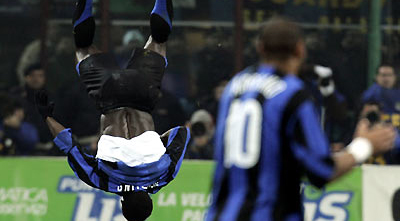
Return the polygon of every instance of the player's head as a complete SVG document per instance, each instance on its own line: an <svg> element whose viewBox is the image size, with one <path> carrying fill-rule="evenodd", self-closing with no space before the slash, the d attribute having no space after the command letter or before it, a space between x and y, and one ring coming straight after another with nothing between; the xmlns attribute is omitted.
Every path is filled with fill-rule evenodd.
<svg viewBox="0 0 400 221"><path fill-rule="evenodd" d="M147 193L143 191L138 191L140 192L128 192L124 194L121 200L122 206L122 212L125 218L129 221L143 221L148 218L151 214L153 209L152 200L148 194L149 193Z"/></svg>
<svg viewBox="0 0 400 221"><path fill-rule="evenodd" d="M261 57L262 60L268 62L283 62L294 61L300 64L305 59L306 55L306 51L301 28L297 24L293 22L288 19L280 17L273 17L266 22L262 27L257 41L257 51Z"/></svg>

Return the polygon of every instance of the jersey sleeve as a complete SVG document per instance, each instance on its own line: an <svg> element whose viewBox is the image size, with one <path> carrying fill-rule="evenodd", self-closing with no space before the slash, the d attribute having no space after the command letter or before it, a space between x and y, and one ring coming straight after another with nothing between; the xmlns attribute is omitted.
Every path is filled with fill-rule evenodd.
<svg viewBox="0 0 400 221"><path fill-rule="evenodd" d="M54 142L68 157L68 162L71 168L74 172L77 177L90 186L101 189L107 191L105 181L105 180L98 175L102 172L98 170L98 162L95 157L89 154L85 153L84 149L74 140L72 136L71 129L66 129L61 131L54 140Z"/></svg>
<svg viewBox="0 0 400 221"><path fill-rule="evenodd" d="M331 157L330 152L329 143L321 128L317 113L313 104L310 100L306 100L301 104L300 104L294 114L292 124L293 130L291 142L291 149L294 156L300 163L303 167L307 176L312 184L318 187L321 187L327 183L333 175L334 169L334 163Z"/></svg>
<svg viewBox="0 0 400 221"><path fill-rule="evenodd" d="M188 143L190 139L190 132L188 128L184 127L177 127L172 129L171 133L169 134L168 141L166 146L167 150L167 154L170 156L171 160L171 164L169 169L172 173L172 179L174 179L177 175L180 169L186 150Z"/></svg>

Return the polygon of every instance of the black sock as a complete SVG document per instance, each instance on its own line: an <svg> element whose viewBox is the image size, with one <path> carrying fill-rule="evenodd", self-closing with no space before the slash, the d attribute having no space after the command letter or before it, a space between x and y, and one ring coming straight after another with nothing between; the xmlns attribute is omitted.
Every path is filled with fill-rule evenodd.
<svg viewBox="0 0 400 221"><path fill-rule="evenodd" d="M76 47L79 48L85 48L90 46L93 42L95 30L95 23L94 19L92 15L92 0L79 0L76 6L76 7L73 18L73 24L74 28L73 31L75 42Z"/></svg>
<svg viewBox="0 0 400 221"><path fill-rule="evenodd" d="M173 10L172 0L156 0L155 5L151 13L150 19L151 33L152 37L155 41L159 43L163 43L167 41L172 28Z"/></svg>

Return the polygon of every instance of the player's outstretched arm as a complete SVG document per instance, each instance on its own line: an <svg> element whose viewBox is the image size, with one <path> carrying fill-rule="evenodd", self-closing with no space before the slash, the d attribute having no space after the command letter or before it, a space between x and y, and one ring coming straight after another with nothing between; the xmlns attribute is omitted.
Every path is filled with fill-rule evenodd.
<svg viewBox="0 0 400 221"><path fill-rule="evenodd" d="M391 126L383 124L378 124L369 129L369 120L364 119L359 122L357 127L355 135L355 139L347 146L346 150L342 152L337 154L333 157L335 164L335 171L331 179L334 180L352 169L356 165L364 162L371 156L375 154L382 153L389 151L394 145L395 139L397 135L394 128Z"/></svg>
<svg viewBox="0 0 400 221"><path fill-rule="evenodd" d="M95 157L85 152L85 150L72 138L71 130L66 128L55 120L52 116L53 116L54 103L50 102L49 101L47 92L45 90L41 90L35 93L35 98L36 108L46 122L52 134L55 138L54 141L57 146L68 156L68 161L71 166L71 168L80 179L92 187L108 191L106 183L108 179L96 169L98 165L98 163Z"/></svg>
<svg viewBox="0 0 400 221"><path fill-rule="evenodd" d="M57 137L58 134L62 131L66 129L64 126L57 122L54 118L50 117L47 117L46 120L47 126L48 124L49 129L52 134L54 138Z"/></svg>
<svg viewBox="0 0 400 221"><path fill-rule="evenodd" d="M385 152L389 150L393 145L396 134L393 127L381 124L378 124L370 128L368 120L362 120L359 124L356 131L353 142L342 152L332 156L330 152L329 143L322 131L321 127L312 102L308 99L299 105L294 113L296 123L295 132L293 136L293 141L291 146L294 156L303 167L311 183L316 186L321 187L327 183L343 175L351 170L356 165L365 161L373 154Z"/></svg>

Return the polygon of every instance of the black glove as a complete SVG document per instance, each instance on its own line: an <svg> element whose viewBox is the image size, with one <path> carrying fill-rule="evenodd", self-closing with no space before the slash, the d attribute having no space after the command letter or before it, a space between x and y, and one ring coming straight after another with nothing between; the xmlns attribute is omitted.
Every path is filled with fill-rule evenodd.
<svg viewBox="0 0 400 221"><path fill-rule="evenodd" d="M48 94L46 90L45 89L41 89L35 93L35 100L36 108L44 120L48 117L52 117L53 115L54 106L55 106L54 102L49 102L48 99Z"/></svg>

